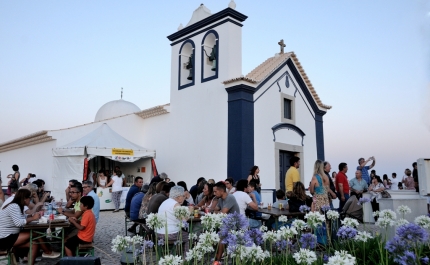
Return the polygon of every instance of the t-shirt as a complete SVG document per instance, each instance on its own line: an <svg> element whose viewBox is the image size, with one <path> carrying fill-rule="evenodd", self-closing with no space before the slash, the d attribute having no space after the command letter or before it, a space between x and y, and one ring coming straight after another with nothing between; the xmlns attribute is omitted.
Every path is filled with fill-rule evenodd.
<svg viewBox="0 0 430 265"><path fill-rule="evenodd" d="M273 203L272 207L275 208L279 208L279 203L282 203L284 208L288 205L288 200L277 200L277 201Z"/></svg>
<svg viewBox="0 0 430 265"><path fill-rule="evenodd" d="M79 230L77 236L82 240L86 242L92 242L95 232L96 224L96 220L93 212L89 210L88 210L83 213L81 217L82 217L80 225L86 227L82 230Z"/></svg>
<svg viewBox="0 0 430 265"><path fill-rule="evenodd" d="M356 178L354 178L350 180L349 184L350 188L359 191L363 191L367 189L369 187L364 179L361 179L360 181Z"/></svg>
<svg viewBox="0 0 430 265"><path fill-rule="evenodd" d="M346 175L341 171L337 174L336 179L336 188L339 193L339 184L342 184L343 186L343 193L349 195L349 190L350 192L349 184Z"/></svg>
<svg viewBox="0 0 430 265"><path fill-rule="evenodd" d="M300 180L300 175L298 169L291 165L287 172L285 178L285 183L286 191L292 191L293 189L293 183L301 181Z"/></svg>
<svg viewBox="0 0 430 265"><path fill-rule="evenodd" d="M399 190L398 186L399 180L397 178L393 178L391 181L392 185L391 183L391 188L389 189L394 190Z"/></svg>
<svg viewBox="0 0 430 265"><path fill-rule="evenodd" d="M126 199L124 210L126 212L130 212L130 207L131 201L135 194L139 192L141 190L137 186L133 184L130 188L127 194Z"/></svg>
<svg viewBox="0 0 430 265"><path fill-rule="evenodd" d="M261 201L261 195L255 190L252 192L255 196L257 205L260 205ZM259 212L256 212L255 215L256 217L260 217L263 215Z"/></svg>
<svg viewBox="0 0 430 265"><path fill-rule="evenodd" d="M74 207L75 213L79 211L81 211L80 206L80 201L77 202L76 201ZM77 219L80 220L82 219L82 215Z"/></svg>
<svg viewBox="0 0 430 265"><path fill-rule="evenodd" d="M228 210L228 214L236 212L241 214L239 206L235 198L234 194L228 194L226 198L224 199L220 198L218 201L218 206L220 209L221 212L224 208L227 208Z"/></svg>
<svg viewBox="0 0 430 265"><path fill-rule="evenodd" d="M139 212L142 202L143 196L144 198L145 193L141 192L139 192L135 194L131 201L130 206L130 218L131 220L135 220L139 219Z"/></svg>
<svg viewBox="0 0 430 265"><path fill-rule="evenodd" d="M369 166L365 166L361 169L360 168L360 166L357 166L357 170L360 170L361 170L362 173L362 179L364 179L369 185L371 181L370 179L370 175L369 177L368 171L370 168Z"/></svg>
<svg viewBox="0 0 430 265"><path fill-rule="evenodd" d="M20 208L18 204L14 203L12 203L3 210L0 211L0 238L4 238L11 234L16 234L20 232L20 228L24 226L27 222L25 217L22 213ZM1 250L1 245L0 248Z"/></svg>
<svg viewBox="0 0 430 265"><path fill-rule="evenodd" d="M94 200L94 205L92 209L93 212L95 216L96 220L96 222L98 222L100 210L100 202L99 198L96 193L92 190L87 195L87 196L91 196Z"/></svg>
<svg viewBox="0 0 430 265"><path fill-rule="evenodd" d="M112 185L112 192L117 192L122 191L122 179L120 177L116 176L112 176L111 180L112 179L114 181Z"/></svg>
<svg viewBox="0 0 430 265"><path fill-rule="evenodd" d="M240 191L236 191L236 192L232 194L235 198L239 208L241 214L245 215L245 211L247 207L248 204L252 202L252 200L248 194L244 192ZM218 205L219 207L219 203L218 201Z"/></svg>

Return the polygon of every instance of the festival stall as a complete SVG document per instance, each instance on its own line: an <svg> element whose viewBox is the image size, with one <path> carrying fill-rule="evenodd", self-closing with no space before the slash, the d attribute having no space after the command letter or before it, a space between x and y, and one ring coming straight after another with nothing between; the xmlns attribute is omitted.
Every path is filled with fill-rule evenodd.
<svg viewBox="0 0 430 265"><path fill-rule="evenodd" d="M57 148L53 148L53 179L54 187L57 187L53 195L57 198L64 198L64 189L66 189L69 179L86 180L88 172L87 168L89 163L93 159L108 159L121 167L124 175L129 176L135 172L140 172L137 174L151 174L152 167L155 156L155 151L144 148L129 141L113 130L105 123L99 127L78 140ZM111 199L111 188L102 189L97 187L97 193L101 200L101 209L114 209ZM128 191L129 187L123 187L122 201ZM97 173L97 168L93 170ZM141 172L144 168L146 172Z"/></svg>

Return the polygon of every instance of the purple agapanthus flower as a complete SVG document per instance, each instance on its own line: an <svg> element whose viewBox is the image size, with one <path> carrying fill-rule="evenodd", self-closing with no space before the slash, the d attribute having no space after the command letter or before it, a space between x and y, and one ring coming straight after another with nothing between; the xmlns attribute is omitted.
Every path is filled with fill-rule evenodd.
<svg viewBox="0 0 430 265"><path fill-rule="evenodd" d="M182 221L182 228L188 229L189 227L189 223L186 221Z"/></svg>
<svg viewBox="0 0 430 265"><path fill-rule="evenodd" d="M403 255L404 256L398 256L393 260L396 262L403 265L416 265L416 256L414 252L410 251L405 251Z"/></svg>
<svg viewBox="0 0 430 265"><path fill-rule="evenodd" d="M310 211L310 207L307 206L307 205L303 205L299 207L299 211L303 213L308 212Z"/></svg>
<svg viewBox="0 0 430 265"><path fill-rule="evenodd" d="M251 247L254 243L252 238L246 233L230 233L220 241L224 244L227 245L228 252L233 252L236 250L237 246L242 245L247 247Z"/></svg>
<svg viewBox="0 0 430 265"><path fill-rule="evenodd" d="M246 216L240 214L240 213L234 212L236 213L229 214L225 217L222 220L222 224L220 228L219 234L220 238L224 238L228 236L230 233L230 231L236 231L246 229L249 225L248 218L247 220Z"/></svg>
<svg viewBox="0 0 430 265"><path fill-rule="evenodd" d="M328 263L329 262L329 258L330 256L326 254L324 254L323 257L323 261L324 263Z"/></svg>
<svg viewBox="0 0 430 265"><path fill-rule="evenodd" d="M327 212L327 211L331 210L331 209L330 205L325 205L321 207L321 209L323 212Z"/></svg>
<svg viewBox="0 0 430 265"><path fill-rule="evenodd" d="M357 230L353 228L344 226L340 227L337 233L337 236L341 239L345 240L349 239L353 239L357 234Z"/></svg>
<svg viewBox="0 0 430 265"><path fill-rule="evenodd" d="M263 238L263 232L259 229L249 229L251 230L247 230L246 232L256 245L258 246L262 245L264 241Z"/></svg>
<svg viewBox="0 0 430 265"><path fill-rule="evenodd" d="M408 247L405 240L403 240L398 236L396 236L394 237L386 243L385 249L392 255L396 255L401 253L408 248Z"/></svg>
<svg viewBox="0 0 430 265"><path fill-rule="evenodd" d="M277 249L282 251L285 250L288 245L288 242L285 240L280 240L275 242L275 246Z"/></svg>
<svg viewBox="0 0 430 265"><path fill-rule="evenodd" d="M428 264L429 263L429 259L426 255L426 257L420 259L420 261L424 264Z"/></svg>
<svg viewBox="0 0 430 265"><path fill-rule="evenodd" d="M164 243L164 239L159 239L157 244L160 246L162 246L166 243Z"/></svg>
<svg viewBox="0 0 430 265"><path fill-rule="evenodd" d="M317 237L314 235L309 233L305 233L304 235L303 233L299 241L301 245L301 248L306 248L313 249L316 247L317 241Z"/></svg>
<svg viewBox="0 0 430 265"><path fill-rule="evenodd" d="M428 237L428 232L423 228L413 223L409 223L399 227L396 232L396 233L400 238L408 241L412 243L418 243L422 242L427 241Z"/></svg>
<svg viewBox="0 0 430 265"><path fill-rule="evenodd" d="M360 205L362 205L371 201L369 198L365 198L364 197L360 198L357 204Z"/></svg>
<svg viewBox="0 0 430 265"><path fill-rule="evenodd" d="M154 243L150 240L145 240L143 243L144 248L152 248L154 245Z"/></svg>

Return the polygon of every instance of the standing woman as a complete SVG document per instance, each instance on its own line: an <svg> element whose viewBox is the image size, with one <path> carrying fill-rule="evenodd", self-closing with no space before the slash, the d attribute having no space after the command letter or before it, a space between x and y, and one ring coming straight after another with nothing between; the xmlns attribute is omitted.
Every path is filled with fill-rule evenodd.
<svg viewBox="0 0 430 265"><path fill-rule="evenodd" d="M257 185L256 191L261 194L261 187L260 176L258 175L260 171L258 167L259 166L254 166L250 169L250 173L247 179L248 180L248 184L251 180L254 180Z"/></svg>
<svg viewBox="0 0 430 265"><path fill-rule="evenodd" d="M102 170L100 170L98 176L97 181L98 187L100 187L105 188L108 181L108 180L107 176L104 175L104 171Z"/></svg>
<svg viewBox="0 0 430 265"><path fill-rule="evenodd" d="M30 204L31 196L31 192L27 189L20 189L16 194L13 200L2 208L4 209L0 211L0 249L5 250L9 250L13 247L18 248L28 248L29 246L30 236L29 232L20 232L21 228L31 221L38 220L40 216L39 213L35 213L33 216L25 217L24 214L24 206L28 206ZM32 246L33 265L36 258L38 251L38 245L34 242Z"/></svg>
<svg viewBox="0 0 430 265"><path fill-rule="evenodd" d="M122 193L122 184L123 182L120 176L122 175L122 172L119 170L115 171L114 171L110 182L105 186L107 187L112 186L112 199L114 203L115 207L115 210L112 212L118 212L119 210L120 204L120 200Z"/></svg>
<svg viewBox="0 0 430 265"><path fill-rule="evenodd" d="M313 196L313 200L315 211L320 211L323 206L330 206L328 195L329 192L333 197L337 197L336 196L333 191L329 187L329 178L324 172L323 161L317 159L314 165L314 173L311 182L310 187L310 191Z"/></svg>

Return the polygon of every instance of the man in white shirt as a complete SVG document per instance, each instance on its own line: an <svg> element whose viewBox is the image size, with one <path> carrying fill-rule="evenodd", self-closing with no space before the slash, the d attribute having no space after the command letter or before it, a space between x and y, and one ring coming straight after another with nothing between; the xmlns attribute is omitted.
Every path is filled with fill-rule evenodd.
<svg viewBox="0 0 430 265"><path fill-rule="evenodd" d="M399 182L400 181L396 178L397 174L396 173L392 173L391 186L391 190L399 190L398 186Z"/></svg>
<svg viewBox="0 0 430 265"><path fill-rule="evenodd" d="M248 193L246 193L246 190L248 186L248 182L246 179L242 179L237 182L236 187L236 191L232 195L235 197L240 209L240 213L244 215L245 215L245 210L249 207L253 210L258 210L258 206L254 200L252 199Z"/></svg>

